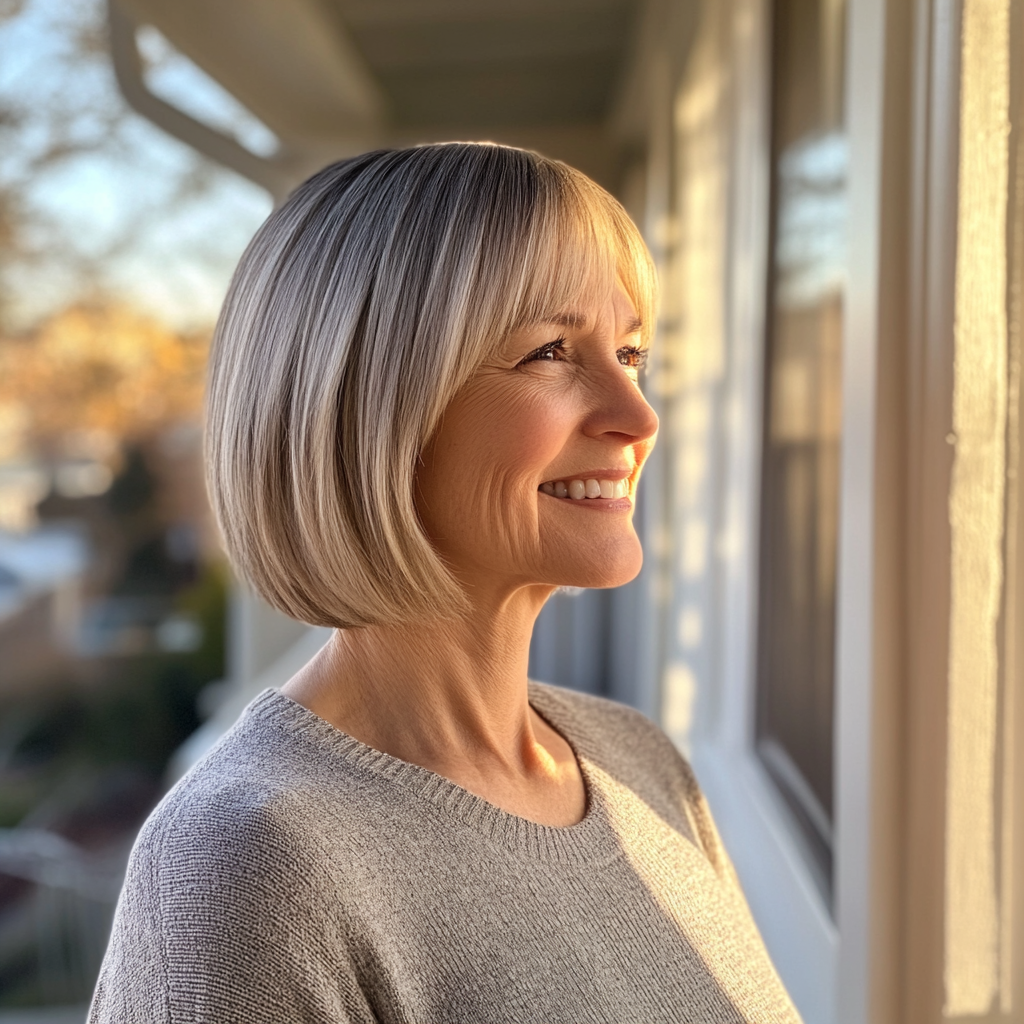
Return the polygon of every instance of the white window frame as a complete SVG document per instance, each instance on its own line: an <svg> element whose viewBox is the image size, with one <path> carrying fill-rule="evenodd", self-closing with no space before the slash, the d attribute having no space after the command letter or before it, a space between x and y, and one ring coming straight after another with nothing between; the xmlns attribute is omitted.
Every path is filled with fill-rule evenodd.
<svg viewBox="0 0 1024 1024"><path fill-rule="evenodd" d="M705 617L701 650L690 657L699 668L694 712L680 720L668 690L675 654L672 618L664 588L695 587L678 576L681 537L666 543L655 523L647 536L646 622L658 624L664 724L692 759L775 965L808 1024L868 1024L876 999L877 953L884 955L895 933L878 904L891 873L884 823L893 803L878 791L878 769L892 750L893 736L875 723L893 694L879 690L892 667L877 665L876 616L893 596L894 579L875 572L891 531L877 529L878 481L891 467L876 458L880 411L877 390L877 352L885 331L881 278L905 250L883 219L895 178L903 179L911 143L893 147L892 127L909 108L912 71L895 67L913 32L913 9L897 0L849 0L847 39L847 132L850 143L850 274L844 306L843 448L837 593L834 904L830 911L811 876L782 799L754 750L761 438L770 180L770 0L705 0L705 16L732 19L717 75L731 95L721 106L727 140L720 169L726 180L724 307L725 369L715 386L720 418L708 435L717 464L717 487L704 500L712 553L699 593ZM670 207L665 160L675 129L664 120L651 131L647 230L657 253ZM671 464L673 436L664 439L663 466Z"/></svg>

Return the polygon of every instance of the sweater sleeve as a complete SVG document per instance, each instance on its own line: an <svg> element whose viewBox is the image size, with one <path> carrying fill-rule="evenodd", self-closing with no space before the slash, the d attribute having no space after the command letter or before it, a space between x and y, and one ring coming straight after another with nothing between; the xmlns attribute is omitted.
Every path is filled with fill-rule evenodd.
<svg viewBox="0 0 1024 1024"><path fill-rule="evenodd" d="M143 829L134 848L88 1018L88 1024L372 1024L376 1018L357 980L338 903L312 827L272 807L254 805L240 810L238 799L168 801L157 810Z"/></svg>

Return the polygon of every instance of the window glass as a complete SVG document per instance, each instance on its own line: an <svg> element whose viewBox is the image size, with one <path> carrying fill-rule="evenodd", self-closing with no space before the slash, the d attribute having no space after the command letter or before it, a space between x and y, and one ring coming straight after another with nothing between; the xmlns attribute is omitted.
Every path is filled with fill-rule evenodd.
<svg viewBox="0 0 1024 1024"><path fill-rule="evenodd" d="M841 406L842 309L846 243L847 144L843 120L844 0L777 0L774 7L772 109L772 249L770 267L762 492L757 727L757 750L794 816L815 875L826 895L830 892L833 770L833 693Z"/></svg>

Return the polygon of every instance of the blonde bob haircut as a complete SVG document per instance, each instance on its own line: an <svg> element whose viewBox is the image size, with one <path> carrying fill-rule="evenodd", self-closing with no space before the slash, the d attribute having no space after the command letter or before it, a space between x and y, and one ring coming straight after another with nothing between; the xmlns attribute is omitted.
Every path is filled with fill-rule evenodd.
<svg viewBox="0 0 1024 1024"><path fill-rule="evenodd" d="M456 615L468 606L466 595L428 540L413 505L417 460L457 390L510 333L564 310L618 279L638 310L646 343L654 321L655 275L649 254L636 228L618 202L580 172L532 152L491 144L451 143L372 152L328 166L297 188L260 228L236 268L216 329L212 349L206 408L207 485L229 557L237 571L275 608L310 624L347 628Z"/></svg>

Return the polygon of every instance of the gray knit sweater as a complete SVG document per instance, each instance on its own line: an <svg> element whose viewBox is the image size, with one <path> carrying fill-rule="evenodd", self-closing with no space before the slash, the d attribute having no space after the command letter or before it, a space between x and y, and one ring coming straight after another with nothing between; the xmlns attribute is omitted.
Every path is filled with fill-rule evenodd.
<svg viewBox="0 0 1024 1024"><path fill-rule="evenodd" d="M262 1024L562 1022L640 1022L796 1024L800 1021L767 956L691 770L667 738L642 715L612 702L531 683L530 704L566 738L577 754L587 791L587 812L578 824L563 828L543 826L505 812L433 772L367 747L273 689L261 693L217 745L162 801L139 833L88 1020L92 1024Z"/></svg>

